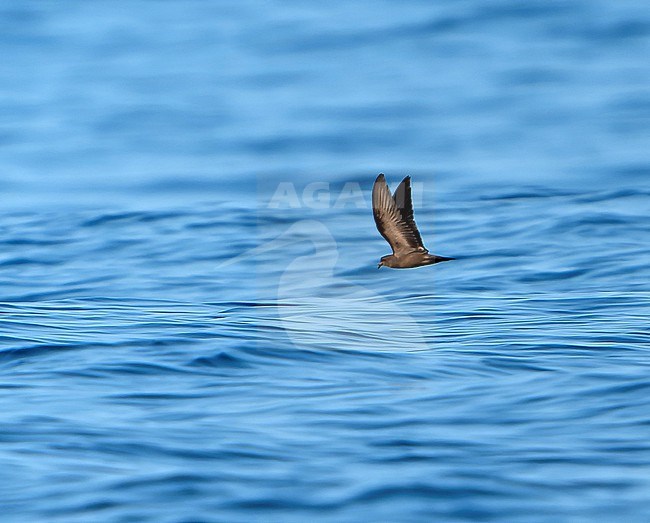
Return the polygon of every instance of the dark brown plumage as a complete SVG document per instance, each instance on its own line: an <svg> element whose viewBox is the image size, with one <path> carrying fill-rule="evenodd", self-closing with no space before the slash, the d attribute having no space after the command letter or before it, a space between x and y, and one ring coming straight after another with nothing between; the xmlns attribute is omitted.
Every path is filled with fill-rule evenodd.
<svg viewBox="0 0 650 523"><path fill-rule="evenodd" d="M413 217L410 176L404 178L392 196L383 174L380 174L374 182L372 196L373 213L377 229L391 247L393 254L382 257L378 267L385 266L395 268L412 268L454 259L430 254L424 246Z"/></svg>

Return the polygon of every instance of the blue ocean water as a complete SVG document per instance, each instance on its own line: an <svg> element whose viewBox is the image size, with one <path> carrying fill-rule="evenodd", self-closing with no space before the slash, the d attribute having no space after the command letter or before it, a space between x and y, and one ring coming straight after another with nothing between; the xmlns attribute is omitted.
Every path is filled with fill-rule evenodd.
<svg viewBox="0 0 650 523"><path fill-rule="evenodd" d="M0 507L3 521L302 522L423 521L574 522L650 520L650 241L650 11L645 1L481 0L374 2L219 1L41 2L31 0L0 5L0 421ZM413 177L418 225L429 249L458 260L412 271L377 270L376 263L389 249L374 227L368 193L379 171L394 185L407 173Z"/></svg>

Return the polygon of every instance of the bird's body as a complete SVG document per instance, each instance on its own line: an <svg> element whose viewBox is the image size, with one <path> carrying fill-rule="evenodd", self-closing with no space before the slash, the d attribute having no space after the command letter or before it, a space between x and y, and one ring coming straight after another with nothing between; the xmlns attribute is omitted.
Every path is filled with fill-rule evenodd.
<svg viewBox="0 0 650 523"><path fill-rule="evenodd" d="M385 266L393 268L411 268L434 264L440 262L454 259L430 254L424 246L413 217L410 176L404 178L392 196L383 174L380 174L375 181L372 193L373 213L377 228L380 233L392 248L393 254L382 257L378 267Z"/></svg>
<svg viewBox="0 0 650 523"><path fill-rule="evenodd" d="M415 251L401 256L391 255L387 255L381 258L380 265L392 268L412 268L421 266L434 264L439 262L453 260L453 258L432 255L427 252L421 252Z"/></svg>

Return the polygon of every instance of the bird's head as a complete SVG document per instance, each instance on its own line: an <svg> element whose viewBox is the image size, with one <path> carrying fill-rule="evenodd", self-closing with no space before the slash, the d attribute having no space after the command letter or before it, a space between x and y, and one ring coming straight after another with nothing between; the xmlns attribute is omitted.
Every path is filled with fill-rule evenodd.
<svg viewBox="0 0 650 523"><path fill-rule="evenodd" d="M384 255L380 260L378 264L378 268L380 268L383 266L391 266L390 261L391 255Z"/></svg>

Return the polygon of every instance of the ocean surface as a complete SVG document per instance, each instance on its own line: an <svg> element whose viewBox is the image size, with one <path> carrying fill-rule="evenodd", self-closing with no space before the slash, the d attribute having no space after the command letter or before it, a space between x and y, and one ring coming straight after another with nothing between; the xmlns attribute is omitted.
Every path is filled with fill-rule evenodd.
<svg viewBox="0 0 650 523"><path fill-rule="evenodd" d="M0 5L0 444L0 518L4 522L526 522L650 522L650 10L645 0L493 0L312 2L284 1L25 1ZM379 171L393 187L407 174L414 179L415 216L427 248L458 260L414 270L377 270L378 259L391 251L375 229L368 195Z"/></svg>

